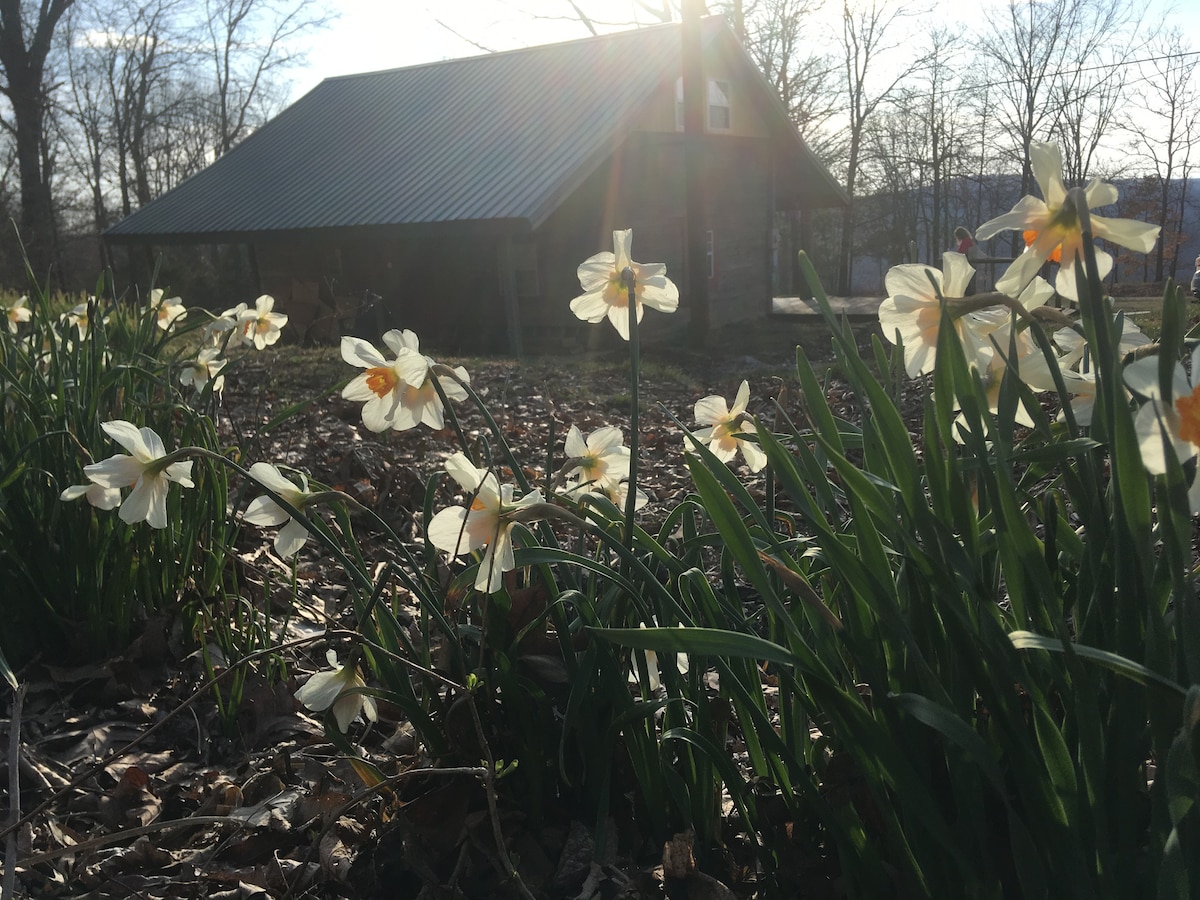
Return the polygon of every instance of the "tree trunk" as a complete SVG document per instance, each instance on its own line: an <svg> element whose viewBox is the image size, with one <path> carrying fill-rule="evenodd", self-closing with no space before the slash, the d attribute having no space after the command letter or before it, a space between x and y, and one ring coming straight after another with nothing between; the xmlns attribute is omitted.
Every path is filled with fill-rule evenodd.
<svg viewBox="0 0 1200 900"><path fill-rule="evenodd" d="M6 78L2 89L11 104L20 188L21 210L20 221L21 233L35 277L43 278L55 257L55 229L48 174L43 165L43 149L45 114L48 100L43 80L46 59L50 49L53 30L73 0L43 0L27 45L21 0L0 0L0 65Z"/></svg>

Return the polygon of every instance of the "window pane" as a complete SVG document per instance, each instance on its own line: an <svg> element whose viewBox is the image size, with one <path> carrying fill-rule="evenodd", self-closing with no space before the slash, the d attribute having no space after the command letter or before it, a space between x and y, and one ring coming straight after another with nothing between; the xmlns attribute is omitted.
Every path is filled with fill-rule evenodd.
<svg viewBox="0 0 1200 900"><path fill-rule="evenodd" d="M708 120L709 128L713 130L729 130L731 126L729 82L724 81L708 80Z"/></svg>

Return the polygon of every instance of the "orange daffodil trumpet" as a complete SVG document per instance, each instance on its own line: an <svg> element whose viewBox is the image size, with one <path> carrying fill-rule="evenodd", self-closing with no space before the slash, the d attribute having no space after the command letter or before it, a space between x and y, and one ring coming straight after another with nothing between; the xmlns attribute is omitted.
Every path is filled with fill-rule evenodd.
<svg viewBox="0 0 1200 900"><path fill-rule="evenodd" d="M590 323L598 323L606 317L624 340L629 341L628 287L623 283L623 272L628 268L633 272L637 323L641 322L645 305L665 313L673 313L678 307L679 295L676 286L666 276L666 265L661 263L639 264L631 260L632 229L613 231L614 252L605 251L592 256L578 267L578 276L584 293L571 301L570 308L577 317Z"/></svg>
<svg viewBox="0 0 1200 900"><path fill-rule="evenodd" d="M448 399L459 401L468 397L463 384L469 384L469 374L462 366L450 370L420 353L418 337L410 330L401 331L393 329L383 334L383 341L396 357L387 359L367 341L349 336L343 337L341 345L342 360L366 370L343 389L342 398L364 403L362 414L364 423L372 432L381 432L389 428L400 431L424 424L435 430L443 429L445 422L443 406L434 383L435 378ZM439 367L445 374L434 372Z"/></svg>
<svg viewBox="0 0 1200 900"><path fill-rule="evenodd" d="M529 522L542 518L547 511L540 491L534 490L514 503L512 484L500 485L494 472L474 466L463 453L457 452L445 461L445 469L470 497L470 507L454 506L441 510L428 524L428 538L434 546L455 558L487 546L474 585L480 592L493 593L501 589L503 573L516 567L510 530L516 522Z"/></svg>
<svg viewBox="0 0 1200 900"><path fill-rule="evenodd" d="M1011 296L1020 293L1046 261L1059 262L1060 267L1055 283L1056 292L1069 299L1077 300L1074 265L1082 250L1082 232L1079 213L1068 199L1068 193L1062 179L1061 153L1056 144L1034 142L1030 149L1031 167L1044 199L1028 196L1022 197L1011 211L980 225L976 232L977 240L986 240L1003 230L1020 230L1028 247L996 283L996 289ZM1093 236L1144 253L1151 250L1159 234L1160 227L1133 220L1090 215ZM1088 209L1109 206L1118 200L1116 187L1094 178L1085 189ZM1113 264L1112 256L1096 248L1097 266L1101 279L1108 274Z"/></svg>

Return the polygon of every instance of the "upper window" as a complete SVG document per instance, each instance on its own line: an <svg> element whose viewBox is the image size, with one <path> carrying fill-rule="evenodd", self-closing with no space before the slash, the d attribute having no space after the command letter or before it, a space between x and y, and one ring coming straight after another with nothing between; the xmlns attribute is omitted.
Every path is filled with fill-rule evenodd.
<svg viewBox="0 0 1200 900"><path fill-rule="evenodd" d="M730 82L723 80L707 79L707 130L712 131L729 131L731 127L731 98ZM682 131L684 123L683 88L681 77L676 82L675 98L676 130Z"/></svg>

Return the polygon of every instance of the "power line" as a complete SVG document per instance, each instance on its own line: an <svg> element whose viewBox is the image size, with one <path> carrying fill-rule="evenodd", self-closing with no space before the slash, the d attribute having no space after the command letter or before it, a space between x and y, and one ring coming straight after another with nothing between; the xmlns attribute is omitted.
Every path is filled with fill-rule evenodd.
<svg viewBox="0 0 1200 900"><path fill-rule="evenodd" d="M1179 60L1189 57L1200 56L1200 51L1185 51L1176 53L1123 61L1069 69L1046 74L1043 80L1053 80L1069 75L1079 74L1092 71L1112 70L1125 67L1166 60ZM951 93L1025 83L1025 79L1017 78L989 81L974 85L966 85L947 89L942 93ZM1152 76L1144 76L1134 81L1146 81Z"/></svg>

